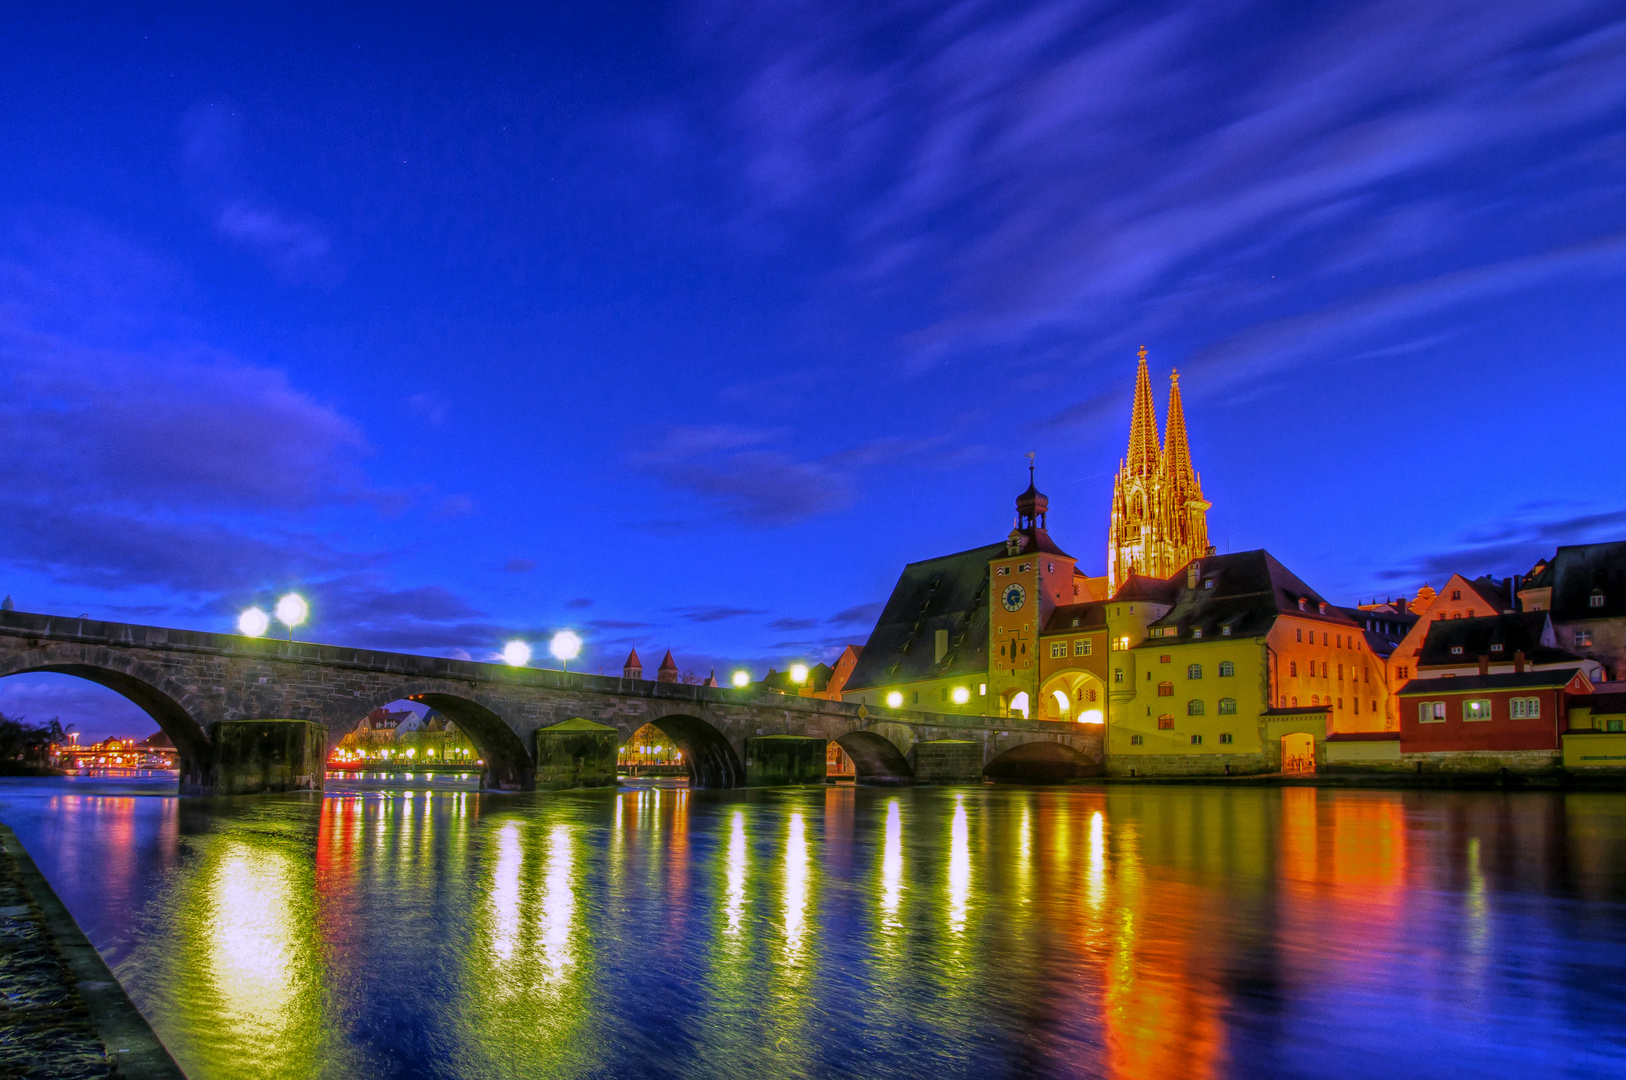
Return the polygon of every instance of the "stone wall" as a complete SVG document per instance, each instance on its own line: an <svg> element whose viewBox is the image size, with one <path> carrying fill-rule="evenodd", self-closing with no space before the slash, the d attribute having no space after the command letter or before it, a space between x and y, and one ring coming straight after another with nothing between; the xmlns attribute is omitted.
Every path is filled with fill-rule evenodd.
<svg viewBox="0 0 1626 1080"><path fill-rule="evenodd" d="M1246 754L1202 754L1123 755L1110 758L1107 763L1107 775L1115 777L1203 776L1248 775L1274 772L1279 766L1262 753Z"/></svg>

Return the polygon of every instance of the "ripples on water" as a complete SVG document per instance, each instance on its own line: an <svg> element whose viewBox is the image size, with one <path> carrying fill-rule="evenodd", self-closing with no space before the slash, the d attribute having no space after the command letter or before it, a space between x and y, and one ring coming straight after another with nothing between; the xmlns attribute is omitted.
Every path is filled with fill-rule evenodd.
<svg viewBox="0 0 1626 1080"><path fill-rule="evenodd" d="M178 802L150 783L18 780L0 786L1 809L193 1080L242 1077L895 1076L1620 1076L1626 1064L1626 795L1385 792L1201 787L853 789L695 792L676 787L520 796L438 791Z"/></svg>

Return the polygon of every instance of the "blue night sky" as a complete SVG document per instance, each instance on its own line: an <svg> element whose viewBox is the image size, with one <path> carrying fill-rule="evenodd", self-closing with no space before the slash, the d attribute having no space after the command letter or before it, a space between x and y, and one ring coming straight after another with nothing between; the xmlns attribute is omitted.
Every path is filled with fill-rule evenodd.
<svg viewBox="0 0 1626 1080"><path fill-rule="evenodd" d="M25 610L228 631L239 609L297 587L313 600L305 639L490 660L505 639L576 627L589 642L583 669L616 669L632 643L650 668L670 646L684 668L783 665L863 641L902 564L1003 537L1034 450L1056 540L1102 574L1111 477L1126 440L1136 347L1147 344L1161 412L1175 365L1220 550L1266 547L1317 588L1346 602L1440 584L1450 571L1520 573L1557 543L1626 536L1626 487L1615 432L1626 367L1626 13L1608 2L1159 3L595 3L531 10L252 15L231 4L160 13L12 5L0 38L0 585ZM101 731L154 726L108 693L62 677L22 676L0 683L0 709Z"/></svg>

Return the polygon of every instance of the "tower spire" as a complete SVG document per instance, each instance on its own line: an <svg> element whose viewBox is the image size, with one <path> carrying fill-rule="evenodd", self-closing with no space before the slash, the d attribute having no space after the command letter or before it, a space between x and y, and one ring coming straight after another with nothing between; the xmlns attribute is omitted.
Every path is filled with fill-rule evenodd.
<svg viewBox="0 0 1626 1080"><path fill-rule="evenodd" d="M1160 443L1147 366L1147 350L1143 344L1138 351L1139 358L1128 448L1124 463L1124 471L1129 475L1149 476L1158 473L1161 455Z"/></svg>
<svg viewBox="0 0 1626 1080"><path fill-rule="evenodd" d="M1164 476L1172 496L1180 502L1192 494L1200 498L1201 492L1191 463L1177 369L1171 373L1170 397L1165 428L1162 466Z"/></svg>

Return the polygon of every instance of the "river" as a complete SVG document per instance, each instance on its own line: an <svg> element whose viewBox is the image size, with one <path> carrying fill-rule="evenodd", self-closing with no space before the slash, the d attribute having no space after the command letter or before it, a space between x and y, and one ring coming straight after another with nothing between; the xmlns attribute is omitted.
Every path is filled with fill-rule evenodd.
<svg viewBox="0 0 1626 1080"><path fill-rule="evenodd" d="M179 802L159 781L78 778L0 781L0 810L191 1078L862 1076L867 1077L1626 1076L1626 795L1141 786L692 791L676 786L529 795L397 791Z"/></svg>

